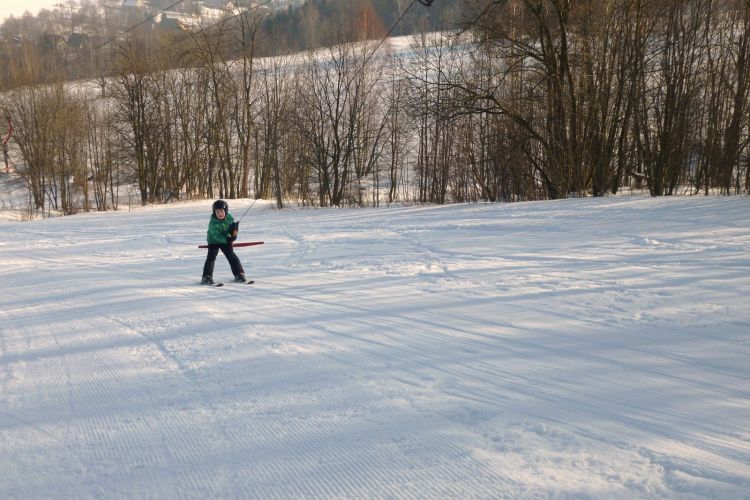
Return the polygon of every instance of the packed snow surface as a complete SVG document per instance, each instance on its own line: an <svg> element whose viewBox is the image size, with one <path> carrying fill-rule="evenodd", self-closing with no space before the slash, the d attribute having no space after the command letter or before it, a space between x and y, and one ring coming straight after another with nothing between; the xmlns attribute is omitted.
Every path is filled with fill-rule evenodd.
<svg viewBox="0 0 750 500"><path fill-rule="evenodd" d="M240 241L265 240L265 245L236 249L254 285L227 284L222 288L199 286L211 200L26 222L0 221L0 498L539 498L748 498L750 487L750 197L645 198L636 196L510 204L401 207L374 209L295 209L278 211L259 201L240 224ZM233 277L222 254L217 258L215 279L227 282ZM230 200L230 213L239 217L252 200Z"/></svg>

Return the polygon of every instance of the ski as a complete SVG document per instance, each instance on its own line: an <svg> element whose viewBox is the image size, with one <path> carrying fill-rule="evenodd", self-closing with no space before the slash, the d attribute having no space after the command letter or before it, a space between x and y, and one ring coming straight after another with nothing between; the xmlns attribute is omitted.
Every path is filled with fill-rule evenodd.
<svg viewBox="0 0 750 500"><path fill-rule="evenodd" d="M222 287L226 284L222 282L217 282L219 283L210 284L198 283L205 286L218 287ZM241 282L233 282L235 281L229 282L233 284L251 285L255 283L255 281L253 280L247 280L249 281Z"/></svg>

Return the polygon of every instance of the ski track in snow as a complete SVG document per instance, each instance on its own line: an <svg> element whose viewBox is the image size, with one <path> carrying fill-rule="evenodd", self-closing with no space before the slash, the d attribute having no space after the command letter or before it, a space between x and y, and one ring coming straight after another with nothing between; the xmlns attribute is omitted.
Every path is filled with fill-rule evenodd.
<svg viewBox="0 0 750 500"><path fill-rule="evenodd" d="M265 245L237 250L254 285L198 286L205 251L195 247L204 240L210 201L20 223L0 220L0 254L3 264L0 304L0 498L750 498L750 307L750 198L609 198L534 203L276 211L260 201L242 222L241 239L266 241ZM215 275L218 282L232 278L223 255L218 256ZM251 201L230 200L232 214L241 214Z"/></svg>

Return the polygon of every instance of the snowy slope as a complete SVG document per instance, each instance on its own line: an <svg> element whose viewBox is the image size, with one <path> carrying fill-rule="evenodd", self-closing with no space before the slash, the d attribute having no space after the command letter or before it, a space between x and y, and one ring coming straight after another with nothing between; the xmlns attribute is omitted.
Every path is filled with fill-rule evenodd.
<svg viewBox="0 0 750 500"><path fill-rule="evenodd" d="M265 240L265 245L237 250L257 285L197 286L205 253L195 247L204 239L211 201L26 222L0 221L0 498L389 498L634 498L749 498L750 474L750 198L652 198L634 197L509 204L350 210L275 210L259 202L242 222L240 240ZM215 277L226 282L232 277L225 258L218 256ZM251 201L230 201L230 211L238 217Z"/></svg>

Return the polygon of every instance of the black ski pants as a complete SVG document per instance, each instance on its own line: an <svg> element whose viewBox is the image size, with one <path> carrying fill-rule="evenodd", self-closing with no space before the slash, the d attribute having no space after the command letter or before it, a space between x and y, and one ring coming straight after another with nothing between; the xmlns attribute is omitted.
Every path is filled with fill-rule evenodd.
<svg viewBox="0 0 750 500"><path fill-rule="evenodd" d="M244 270L238 257L230 244L209 244L208 247L207 257L203 269L203 276L213 276L215 261L218 254L219 250L225 255L231 267L232 273L236 276L240 274L244 274Z"/></svg>

